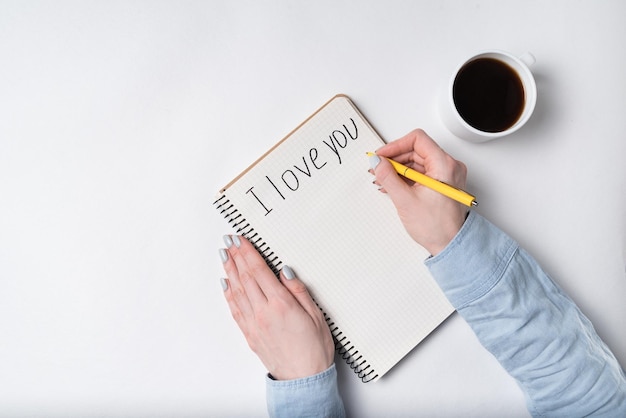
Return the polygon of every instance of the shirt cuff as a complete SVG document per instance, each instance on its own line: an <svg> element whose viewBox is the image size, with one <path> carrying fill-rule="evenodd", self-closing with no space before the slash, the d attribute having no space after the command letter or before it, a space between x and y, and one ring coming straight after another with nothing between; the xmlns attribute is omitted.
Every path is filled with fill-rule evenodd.
<svg viewBox="0 0 626 418"><path fill-rule="evenodd" d="M451 303L457 310L466 306L484 295L497 284L510 261L518 248L518 244L511 238L484 218L472 210L460 231L442 252L426 260L425 263L432 275L444 292Z"/></svg>
<svg viewBox="0 0 626 418"><path fill-rule="evenodd" d="M343 403L339 394L337 383L337 372L334 362L328 369L318 374L300 379L288 380L274 380L268 374L266 380L267 404L270 417L320 416L329 417L344 417L345 413Z"/></svg>

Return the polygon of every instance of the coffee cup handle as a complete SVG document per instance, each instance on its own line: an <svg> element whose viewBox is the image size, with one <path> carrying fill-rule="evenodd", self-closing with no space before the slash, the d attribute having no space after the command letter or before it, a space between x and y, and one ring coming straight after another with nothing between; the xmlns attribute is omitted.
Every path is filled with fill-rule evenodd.
<svg viewBox="0 0 626 418"><path fill-rule="evenodd" d="M527 52L522 55L519 58L526 66L531 67L536 61L536 60L533 54L529 52Z"/></svg>

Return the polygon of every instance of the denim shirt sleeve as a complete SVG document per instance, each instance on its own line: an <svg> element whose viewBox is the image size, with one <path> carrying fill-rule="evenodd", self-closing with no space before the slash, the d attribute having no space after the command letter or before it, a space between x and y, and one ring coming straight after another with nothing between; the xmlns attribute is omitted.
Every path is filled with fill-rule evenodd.
<svg viewBox="0 0 626 418"><path fill-rule="evenodd" d="M544 273L535 260L507 235L473 211L455 238L440 254L427 260L426 265L452 304L473 330L483 346L493 354L510 375L515 378L525 394L529 411L534 417L559 416L568 417L587 416L626 417L626 379L623 371L614 356L596 333L591 323L580 311L572 300Z"/></svg>
<svg viewBox="0 0 626 418"><path fill-rule="evenodd" d="M338 391L336 367L333 363L328 369L316 375L300 379L280 381L272 379L268 374L266 378L266 386L267 406L270 417L315 417L344 418L345 414L343 403Z"/></svg>

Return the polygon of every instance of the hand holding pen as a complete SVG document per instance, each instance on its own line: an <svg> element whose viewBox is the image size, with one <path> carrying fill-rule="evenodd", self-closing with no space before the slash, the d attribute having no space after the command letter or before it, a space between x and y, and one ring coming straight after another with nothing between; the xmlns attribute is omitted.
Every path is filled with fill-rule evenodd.
<svg viewBox="0 0 626 418"><path fill-rule="evenodd" d="M375 155L370 156L370 164L376 177L375 181L390 197L405 228L412 238L434 255L442 251L458 232L463 224L467 213L467 206L472 206L473 196L461 191L465 186L467 169L463 163L454 159L444 151L422 130L415 130L399 139L389 143L378 149ZM388 158L432 179L437 179L437 183L442 183L466 195L465 206L454 199L444 195L441 188L429 187L400 176Z"/></svg>

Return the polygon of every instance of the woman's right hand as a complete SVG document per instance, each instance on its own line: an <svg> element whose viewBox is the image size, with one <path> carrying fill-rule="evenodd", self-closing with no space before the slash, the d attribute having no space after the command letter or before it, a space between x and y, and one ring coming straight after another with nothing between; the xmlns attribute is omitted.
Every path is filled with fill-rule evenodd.
<svg viewBox="0 0 626 418"><path fill-rule="evenodd" d="M433 256L442 251L458 232L463 224L467 214L467 207L426 187L400 176L385 158L376 158L378 156L392 159L430 177L460 189L465 187L467 169L463 163L454 159L444 151L423 131L418 129L413 131L401 138L385 145L376 151L377 156L370 157L370 163L376 177L376 182L390 197L405 228L412 238L430 252Z"/></svg>

